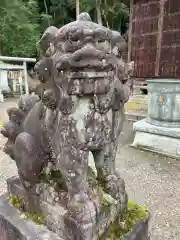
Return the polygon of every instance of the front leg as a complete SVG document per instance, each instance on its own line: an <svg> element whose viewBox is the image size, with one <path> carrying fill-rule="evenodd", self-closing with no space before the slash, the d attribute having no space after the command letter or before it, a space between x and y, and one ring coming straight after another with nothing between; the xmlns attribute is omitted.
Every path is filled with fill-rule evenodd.
<svg viewBox="0 0 180 240"><path fill-rule="evenodd" d="M92 240L93 235L93 231L96 223L96 214L97 216L95 202L89 198L88 191L87 173L88 167L88 152L81 150L71 145L69 146L64 146L62 150L60 155L58 156L57 169L60 170L66 182L67 187L68 191L68 202L67 206L68 212L65 218L67 222L66 228L67 239L75 239L88 240Z"/></svg>
<svg viewBox="0 0 180 240"><path fill-rule="evenodd" d="M115 164L115 159L116 155L117 147L118 146L117 141L112 141L111 144L107 145L101 150L93 152L95 164L96 166L98 176L98 180L104 189L104 191L111 195L114 198L118 200L120 199L121 201L122 208L126 208L127 204L127 195L125 189L125 185L124 180L120 177L118 172L116 171Z"/></svg>

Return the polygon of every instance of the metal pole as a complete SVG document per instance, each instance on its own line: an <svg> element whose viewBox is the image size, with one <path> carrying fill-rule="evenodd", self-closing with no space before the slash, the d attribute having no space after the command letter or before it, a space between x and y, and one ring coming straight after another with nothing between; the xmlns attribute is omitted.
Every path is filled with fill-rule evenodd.
<svg viewBox="0 0 180 240"><path fill-rule="evenodd" d="M76 0L76 21L78 19L79 13L80 12L79 7L79 0Z"/></svg>
<svg viewBox="0 0 180 240"><path fill-rule="evenodd" d="M163 30L164 14L165 0L160 0L160 10L158 22L158 33L157 42L157 46L155 65L155 75L156 77L159 76L160 60L161 56L162 38Z"/></svg>
<svg viewBox="0 0 180 240"><path fill-rule="evenodd" d="M29 94L29 90L27 76L28 78L27 71L27 65L25 61L23 63L24 69L24 73L25 87L25 93L28 94Z"/></svg>
<svg viewBox="0 0 180 240"><path fill-rule="evenodd" d="M19 80L20 94L21 95L23 95L22 82L22 77L19 77L18 81Z"/></svg>
<svg viewBox="0 0 180 240"><path fill-rule="evenodd" d="M131 61L132 47L132 26L133 16L133 12L134 0L130 0L130 17L129 22L128 37L128 63L132 62ZM131 76L130 82L130 86L131 94L133 94L133 80ZM128 80L129 82L129 79Z"/></svg>
<svg viewBox="0 0 180 240"><path fill-rule="evenodd" d="M34 58L27 58L13 57L4 56L0 56L0 61L14 61L29 62L36 62L36 59Z"/></svg>

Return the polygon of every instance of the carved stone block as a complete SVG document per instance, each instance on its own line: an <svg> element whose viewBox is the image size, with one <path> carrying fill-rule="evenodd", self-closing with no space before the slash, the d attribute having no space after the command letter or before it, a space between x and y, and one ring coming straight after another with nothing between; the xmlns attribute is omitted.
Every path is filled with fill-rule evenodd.
<svg viewBox="0 0 180 240"><path fill-rule="evenodd" d="M57 194L53 188L44 184L39 185L31 189L29 192L25 191L20 181L17 177L12 177L7 180L7 184L9 196L16 196L19 200L23 211L28 212L35 212L36 214L44 216L45 224L49 230L55 232L56 234L64 239L71 239L72 235L76 233L73 232L73 226L74 222L70 220L69 222L67 205L68 201L67 197L67 193L63 192L63 191L57 195ZM100 197L101 205L100 212L97 212L96 220L97 221L93 229L93 234L91 237L92 240L97 240L104 232L108 227L110 223L115 221L119 217L120 219L121 213L121 206L120 202L115 200L109 195L102 192ZM98 193L94 191L94 196L91 194L94 199L96 198ZM67 236L67 232L71 235Z"/></svg>
<svg viewBox="0 0 180 240"><path fill-rule="evenodd" d="M42 240L64 240L51 231L47 229L48 228L42 225L38 225L31 221L23 219L20 211L13 207L8 201L8 197L9 196L5 195L4 196L0 196L0 239L3 240L35 240L33 239Z"/></svg>

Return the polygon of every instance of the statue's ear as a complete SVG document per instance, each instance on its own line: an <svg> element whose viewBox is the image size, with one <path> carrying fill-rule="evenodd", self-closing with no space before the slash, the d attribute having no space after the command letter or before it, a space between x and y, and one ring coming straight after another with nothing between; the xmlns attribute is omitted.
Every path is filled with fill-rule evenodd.
<svg viewBox="0 0 180 240"><path fill-rule="evenodd" d="M34 70L35 68L35 70L39 75L41 82L45 83L51 79L53 77L54 63L52 58L45 58L36 63Z"/></svg>
<svg viewBox="0 0 180 240"><path fill-rule="evenodd" d="M44 33L41 38L37 43L37 48L38 46L43 53L44 56L47 50L50 46L50 43L53 43L55 41L57 32L59 30L55 27L53 26L49 26L51 27L48 27Z"/></svg>

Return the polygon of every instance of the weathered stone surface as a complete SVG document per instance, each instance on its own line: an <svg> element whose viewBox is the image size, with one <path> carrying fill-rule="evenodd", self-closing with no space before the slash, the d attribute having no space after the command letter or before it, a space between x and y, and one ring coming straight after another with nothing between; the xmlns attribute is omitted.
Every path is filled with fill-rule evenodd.
<svg viewBox="0 0 180 240"><path fill-rule="evenodd" d="M134 123L133 127L135 132L135 137L132 146L145 148L148 150L167 155L172 157L172 156L176 158L180 158L180 128L174 128L162 127L151 124L148 121L148 119L144 119Z"/></svg>
<svg viewBox="0 0 180 240"><path fill-rule="evenodd" d="M11 205L9 203L7 199L7 195L5 195L0 197L0 239L3 240L36 240L34 239L41 240L64 240L51 231L49 231L46 227L42 225L38 225L28 220L24 220L21 216L21 212L19 211Z"/></svg>
<svg viewBox="0 0 180 240"><path fill-rule="evenodd" d="M147 217L147 218L134 225L134 226L131 232L127 234L124 238L124 240L150 240L148 224L149 224L149 220L150 216Z"/></svg>
<svg viewBox="0 0 180 240"><path fill-rule="evenodd" d="M118 32L112 31L91 21L87 13L83 13L77 21L68 24L59 29L51 27L46 30L39 43L43 57L34 67L40 76L42 89L39 98L35 95L24 96L21 100L18 107L10 110L9 123L4 126L2 133L7 138L6 151L16 162L20 179L24 190L20 195L25 196L31 211L42 211L45 218L56 209L57 215L50 216L47 225L54 221L52 217L57 216L56 222L61 221L62 207L60 194L63 192L66 196L66 204L65 208L66 221L63 226L65 239L75 239L88 240L97 239L101 233L96 232L96 227L103 232L110 222L104 222L102 227L97 224L101 211L101 202L96 189L98 185L118 203L114 211L120 218L127 205L127 196L124 181L115 170L115 159L119 137L124 119L124 104L128 99L130 91L126 83L130 72L129 65L123 61L121 56L126 43ZM90 186L88 179L88 162L89 154L93 155L95 165L97 173L96 186ZM58 195L57 206L54 205L53 195ZM111 212L107 219L115 218ZM14 192L11 187L10 193Z"/></svg>
<svg viewBox="0 0 180 240"><path fill-rule="evenodd" d="M24 189L20 181L17 177L12 177L7 180L8 191L12 196L17 196L21 203L21 207L26 211L30 211L35 210L37 214L45 216L45 223L49 230L54 232L63 239L67 237L67 233L63 231L67 231L66 221L67 207L66 209L67 199L67 193L63 192L57 196L57 193L51 188L47 186L42 185L38 187L41 188L42 194L39 192L37 195L37 189L29 195L27 193ZM114 199L109 195L104 193L103 196L103 200L110 205L102 205L101 211L97 217L97 221L95 231L91 239L94 240L98 240L101 235L107 230L109 224L115 221L120 213L121 208L119 202ZM127 234L124 238L128 240L148 240L148 227L149 215L147 218L142 220L135 224L132 231ZM73 232L73 227L74 221L68 226L69 230L69 233Z"/></svg>
<svg viewBox="0 0 180 240"><path fill-rule="evenodd" d="M67 233L63 231L67 231L67 226L65 226L67 222L67 211L68 213L67 204L67 193L63 191L57 194L53 188L44 184L37 185L36 187L29 192L25 191L20 181L17 177L12 177L7 180L7 184L9 195L18 197L21 203L21 206L25 211L30 212L34 211L38 214L44 216L45 224L49 229L58 234L58 236L62 237L63 239L67 237ZM92 240L97 240L101 234L103 234L106 229L111 222L115 221L118 216L121 210L120 201L117 201L107 194L103 193L103 196L101 196L101 200L105 201L110 205L106 206L102 203L101 209L97 217L96 227L94 228L94 232L91 237ZM70 224L68 227L69 233L73 232L73 223L68 223Z"/></svg>

